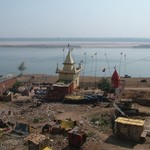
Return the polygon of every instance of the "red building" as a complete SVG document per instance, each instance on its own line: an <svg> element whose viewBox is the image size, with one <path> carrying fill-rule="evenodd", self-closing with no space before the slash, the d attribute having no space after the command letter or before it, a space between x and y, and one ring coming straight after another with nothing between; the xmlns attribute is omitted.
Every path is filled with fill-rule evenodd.
<svg viewBox="0 0 150 150"><path fill-rule="evenodd" d="M58 82L52 85L52 86L48 88L47 93L47 99L51 101L62 101L63 98L67 95L72 93L73 89L73 83L72 82L67 84L63 84L60 82Z"/></svg>

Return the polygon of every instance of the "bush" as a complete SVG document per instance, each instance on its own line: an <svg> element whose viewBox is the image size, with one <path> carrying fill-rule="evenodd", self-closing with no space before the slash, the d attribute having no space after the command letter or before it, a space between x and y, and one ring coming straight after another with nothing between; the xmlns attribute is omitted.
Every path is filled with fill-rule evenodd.
<svg viewBox="0 0 150 150"><path fill-rule="evenodd" d="M13 86L13 88L18 88L24 84L18 81L16 81L16 82Z"/></svg>
<svg viewBox="0 0 150 150"><path fill-rule="evenodd" d="M33 122L35 123L39 123L40 121L40 119L38 118L34 118Z"/></svg>
<svg viewBox="0 0 150 150"><path fill-rule="evenodd" d="M92 131L88 131L86 135L88 136L86 137L91 137L95 135L96 134Z"/></svg>
<svg viewBox="0 0 150 150"><path fill-rule="evenodd" d="M91 122L95 124L95 125L106 126L110 123L108 119L109 118L103 117L96 117L96 116L92 118L91 121Z"/></svg>
<svg viewBox="0 0 150 150"><path fill-rule="evenodd" d="M110 114L95 114L91 116L90 119L91 125L99 131L107 132L111 129L111 125Z"/></svg>
<svg viewBox="0 0 150 150"><path fill-rule="evenodd" d="M112 90L112 87L110 81L106 78L102 78L100 82L98 83L98 87L103 91L108 93L108 92Z"/></svg>

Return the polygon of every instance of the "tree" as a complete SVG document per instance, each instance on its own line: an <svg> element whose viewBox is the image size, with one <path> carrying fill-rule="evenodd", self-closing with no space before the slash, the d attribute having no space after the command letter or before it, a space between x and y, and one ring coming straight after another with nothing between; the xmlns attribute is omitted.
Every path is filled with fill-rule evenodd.
<svg viewBox="0 0 150 150"><path fill-rule="evenodd" d="M24 70L26 70L25 64L24 60L18 67L19 72L20 70L20 75L22 75Z"/></svg>
<svg viewBox="0 0 150 150"><path fill-rule="evenodd" d="M98 85L100 89L108 93L112 88L111 84L109 80L105 78L102 78Z"/></svg>

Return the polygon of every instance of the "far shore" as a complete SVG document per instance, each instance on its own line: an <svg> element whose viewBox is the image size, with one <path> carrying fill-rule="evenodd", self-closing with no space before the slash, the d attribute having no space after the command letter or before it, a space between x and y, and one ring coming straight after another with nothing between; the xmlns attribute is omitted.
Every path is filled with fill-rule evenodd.
<svg viewBox="0 0 150 150"><path fill-rule="evenodd" d="M8 48L15 47L21 48L25 47L30 48L67 48L69 43L69 46L72 48L150 48L150 42L96 42L88 42L80 41L82 42L76 41L65 41L51 42L44 41L36 42L32 41L30 42L22 41L20 42L16 41L10 42L4 41L0 41L0 47Z"/></svg>

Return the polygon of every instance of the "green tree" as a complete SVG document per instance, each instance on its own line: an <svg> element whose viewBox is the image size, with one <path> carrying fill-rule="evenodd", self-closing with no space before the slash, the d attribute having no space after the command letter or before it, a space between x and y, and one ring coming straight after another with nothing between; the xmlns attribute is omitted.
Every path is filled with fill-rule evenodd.
<svg viewBox="0 0 150 150"><path fill-rule="evenodd" d="M101 90L107 92L108 93L112 88L110 81L106 78L102 78L99 83L98 85Z"/></svg>
<svg viewBox="0 0 150 150"><path fill-rule="evenodd" d="M18 67L19 72L20 70L20 75L22 75L24 70L28 69L25 67L25 62L23 61Z"/></svg>

